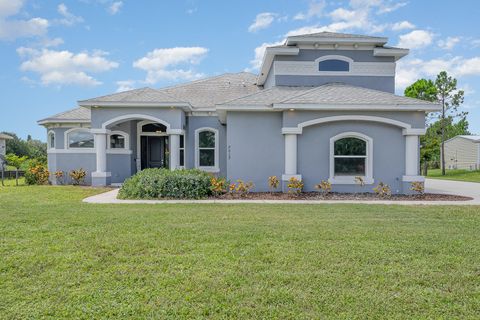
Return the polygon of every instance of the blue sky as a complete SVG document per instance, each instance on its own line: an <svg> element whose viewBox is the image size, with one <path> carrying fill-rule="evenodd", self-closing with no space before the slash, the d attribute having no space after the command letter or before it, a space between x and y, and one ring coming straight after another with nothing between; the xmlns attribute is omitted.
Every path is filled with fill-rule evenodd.
<svg viewBox="0 0 480 320"><path fill-rule="evenodd" d="M387 36L391 45L411 48L410 55L397 64L397 93L402 94L405 86L422 77L433 78L442 69L459 78L459 87L466 91L464 109L469 112L470 130L480 134L480 29L478 25L479 1L420 1L359 0L341 1L330 0L302 1L273 0L269 1L210 1L188 0L167 1L99 0L54 1L28 0L0 0L0 38L2 103L0 109L0 131L15 132L25 138L28 134L45 141L45 130L36 124L37 120L76 106L76 101L127 89L148 86L155 88L228 72L250 71L256 72L265 47L282 41L287 35L323 31L341 32Z"/></svg>

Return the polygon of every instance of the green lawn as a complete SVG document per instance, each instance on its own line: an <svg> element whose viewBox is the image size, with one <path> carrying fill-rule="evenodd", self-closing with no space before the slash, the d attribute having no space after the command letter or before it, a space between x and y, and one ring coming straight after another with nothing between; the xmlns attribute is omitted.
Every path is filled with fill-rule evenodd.
<svg viewBox="0 0 480 320"><path fill-rule="evenodd" d="M441 170L442 169L429 169L428 174L428 178L442 179L447 180L465 181L472 182L480 182L480 170L473 171L465 170L446 170L446 175L442 177Z"/></svg>
<svg viewBox="0 0 480 320"><path fill-rule="evenodd" d="M0 187L0 318L17 319L169 318L173 319L186 318L267 318L290 319L339 318L350 319L381 318L478 318L480 314L480 207L422 207L363 205L94 205L81 203L81 198L98 193L100 189L76 187L21 187Z"/></svg>

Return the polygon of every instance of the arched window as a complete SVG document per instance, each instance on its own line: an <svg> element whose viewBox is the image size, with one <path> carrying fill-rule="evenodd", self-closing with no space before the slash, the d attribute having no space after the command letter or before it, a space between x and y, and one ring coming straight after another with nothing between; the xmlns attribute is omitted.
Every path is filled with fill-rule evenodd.
<svg viewBox="0 0 480 320"><path fill-rule="evenodd" d="M332 72L334 73L338 72L349 73L350 71L350 66L353 61L351 58L339 55L326 55L328 56L323 56L315 60L318 64L318 72L324 72L328 73Z"/></svg>
<svg viewBox="0 0 480 320"><path fill-rule="evenodd" d="M129 149L129 141L128 136L129 135L124 132L120 131L113 131L109 134L108 139L109 144L108 147L110 149Z"/></svg>
<svg viewBox="0 0 480 320"><path fill-rule="evenodd" d="M74 149L80 148L81 149L94 148L94 135L87 129L71 129L66 132L66 138L67 148Z"/></svg>
<svg viewBox="0 0 480 320"><path fill-rule="evenodd" d="M218 130L211 128L200 128L195 131L195 161L196 167L207 171L214 172L218 172L219 170L218 141Z"/></svg>
<svg viewBox="0 0 480 320"><path fill-rule="evenodd" d="M48 134L48 148L51 149L55 149L55 133L53 131L49 131Z"/></svg>
<svg viewBox="0 0 480 320"><path fill-rule="evenodd" d="M331 150L330 151L330 179L332 183L340 183L351 184L356 182L356 177L361 177L365 183L369 184L373 183L372 168L372 139L362 134L352 132L350 133L344 133L331 138L330 145Z"/></svg>

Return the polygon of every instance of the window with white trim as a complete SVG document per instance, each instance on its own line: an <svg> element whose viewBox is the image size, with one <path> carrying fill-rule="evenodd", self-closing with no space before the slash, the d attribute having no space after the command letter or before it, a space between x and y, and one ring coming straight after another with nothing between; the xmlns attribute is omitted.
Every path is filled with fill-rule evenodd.
<svg viewBox="0 0 480 320"><path fill-rule="evenodd" d="M218 171L219 164L218 163L218 147L219 143L218 138L218 130L211 128L200 128L195 131L195 161L196 167L208 171Z"/></svg>
<svg viewBox="0 0 480 320"><path fill-rule="evenodd" d="M323 71L338 72L340 71L347 72L350 70L350 65L348 61L341 60L337 59L330 59L328 60L324 60L319 62L319 71Z"/></svg>
<svg viewBox="0 0 480 320"><path fill-rule="evenodd" d="M347 137L334 141L334 172L335 176L366 176L367 147L367 143L365 140L354 137Z"/></svg>
<svg viewBox="0 0 480 320"><path fill-rule="evenodd" d="M89 130L83 129L75 129L67 133L68 148L94 148L94 135Z"/></svg>
<svg viewBox="0 0 480 320"><path fill-rule="evenodd" d="M330 182L336 184L353 184L357 183L356 178L361 177L366 184L373 184L373 140L369 137L363 134L354 132L346 132L335 136L330 139Z"/></svg>
<svg viewBox="0 0 480 320"><path fill-rule="evenodd" d="M126 147L126 139L125 135L119 134L111 134L109 140L109 148L112 149L125 149Z"/></svg>
<svg viewBox="0 0 480 320"><path fill-rule="evenodd" d="M48 134L48 148L50 149L54 149L55 147L55 133L52 131L51 130Z"/></svg>

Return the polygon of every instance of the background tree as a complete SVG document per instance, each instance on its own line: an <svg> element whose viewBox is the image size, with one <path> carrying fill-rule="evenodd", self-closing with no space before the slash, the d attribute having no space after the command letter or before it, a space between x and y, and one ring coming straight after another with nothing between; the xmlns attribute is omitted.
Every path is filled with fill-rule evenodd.
<svg viewBox="0 0 480 320"><path fill-rule="evenodd" d="M405 96L411 97L428 101L437 102L442 106L441 112L431 114L434 118L438 119L440 130L440 142L442 175L445 175L445 165L444 144L447 139L446 131L448 124L452 125L454 118L460 117L464 121L461 126L467 124L466 130L468 131L468 123L466 119L467 112L461 112L457 110L464 101L464 90L457 90L457 80L448 75L446 71L441 71L437 76L435 83L431 80L423 79L418 80L413 84L405 89ZM434 141L426 141L424 140L426 149L436 146L435 145Z"/></svg>
<svg viewBox="0 0 480 320"><path fill-rule="evenodd" d="M29 134L28 140L23 140L14 133L4 132L6 134L12 137L14 139L7 140L6 147L6 154L11 153L16 155L20 157L25 156L31 159L36 159L42 163L46 163L47 159L47 144L39 140L33 139Z"/></svg>
<svg viewBox="0 0 480 320"><path fill-rule="evenodd" d="M14 154L10 153L8 154L7 154L5 158L8 164L9 165L15 167L16 175L16 186L18 186L18 171L23 164L25 163L28 158L29 157L25 156L20 157Z"/></svg>

